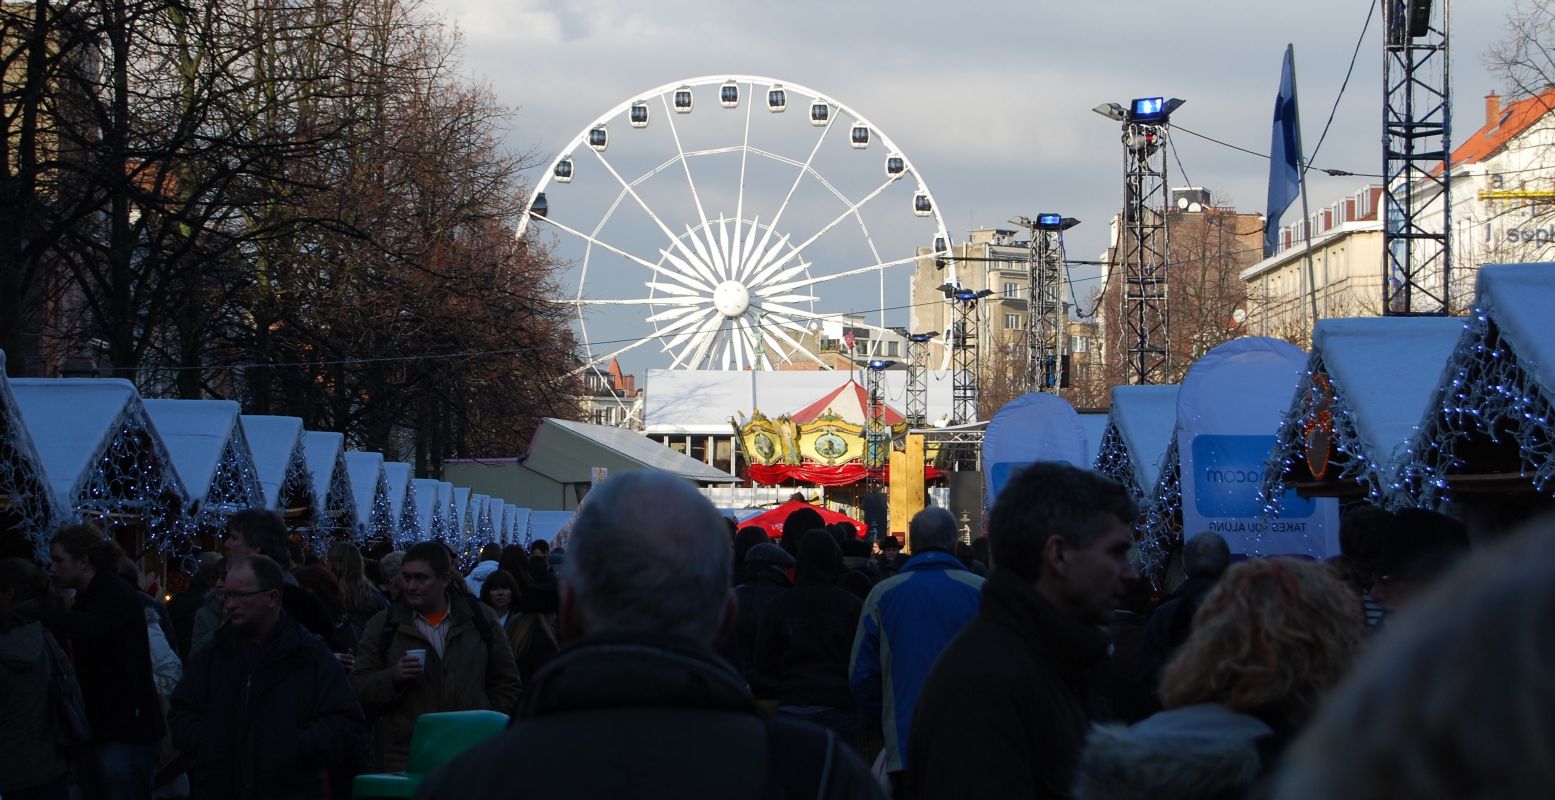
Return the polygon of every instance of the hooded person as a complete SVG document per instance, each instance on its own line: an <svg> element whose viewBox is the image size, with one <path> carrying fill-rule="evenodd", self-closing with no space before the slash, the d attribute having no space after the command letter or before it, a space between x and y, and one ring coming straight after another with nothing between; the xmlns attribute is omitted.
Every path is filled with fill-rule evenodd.
<svg viewBox="0 0 1555 800"><path fill-rule="evenodd" d="M752 676L756 641L762 619L769 605L793 585L788 576L795 563L794 557L776 543L755 544L745 555L745 582L733 587L733 593L738 609L735 624L720 647L720 653L749 681Z"/></svg>
<svg viewBox="0 0 1555 800"><path fill-rule="evenodd" d="M771 602L762 621L756 643L752 687L758 698L776 700L778 714L819 724L831 729L845 742L858 748L860 729L858 713L848 685L848 662L862 604L859 598L834 584L842 569L842 558L833 536L823 529L814 529L801 540L794 587Z"/></svg>

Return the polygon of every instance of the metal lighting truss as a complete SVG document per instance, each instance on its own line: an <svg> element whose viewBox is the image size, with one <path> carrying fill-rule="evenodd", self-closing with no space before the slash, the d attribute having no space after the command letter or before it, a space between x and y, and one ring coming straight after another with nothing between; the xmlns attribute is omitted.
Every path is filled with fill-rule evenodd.
<svg viewBox="0 0 1555 800"><path fill-rule="evenodd" d="M1384 241L1383 308L1386 315L1441 315L1450 313L1451 268L1450 125L1451 114L1448 39L1449 0L1434 4L1428 0L1384 0L1383 127Z"/></svg>

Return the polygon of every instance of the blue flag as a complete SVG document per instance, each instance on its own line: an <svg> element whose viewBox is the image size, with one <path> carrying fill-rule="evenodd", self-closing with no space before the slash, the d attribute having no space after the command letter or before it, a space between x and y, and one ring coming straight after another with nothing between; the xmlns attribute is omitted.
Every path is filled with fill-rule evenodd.
<svg viewBox="0 0 1555 800"><path fill-rule="evenodd" d="M1274 107L1264 243L1264 257L1272 255L1278 245L1280 218L1299 193L1300 177L1300 138L1298 122L1293 46L1288 44L1284 58L1279 92Z"/></svg>

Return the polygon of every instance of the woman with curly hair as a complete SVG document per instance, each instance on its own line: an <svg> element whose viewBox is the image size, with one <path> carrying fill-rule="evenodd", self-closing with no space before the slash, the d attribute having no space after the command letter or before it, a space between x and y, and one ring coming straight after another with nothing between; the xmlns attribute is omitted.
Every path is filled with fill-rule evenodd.
<svg viewBox="0 0 1555 800"><path fill-rule="evenodd" d="M1164 669L1159 692L1165 710L1131 726L1099 726L1092 732L1078 771L1077 798L1241 798L1260 795L1284 748L1310 718L1325 694L1343 678L1361 648L1365 625L1358 596L1323 564L1292 558L1253 559L1231 567L1194 616L1191 635Z"/></svg>
<svg viewBox="0 0 1555 800"><path fill-rule="evenodd" d="M338 582L339 591L345 617L353 627L358 638L373 615L390 607L387 599L383 597L366 577L363 557L355 545L344 540L331 543L324 562Z"/></svg>

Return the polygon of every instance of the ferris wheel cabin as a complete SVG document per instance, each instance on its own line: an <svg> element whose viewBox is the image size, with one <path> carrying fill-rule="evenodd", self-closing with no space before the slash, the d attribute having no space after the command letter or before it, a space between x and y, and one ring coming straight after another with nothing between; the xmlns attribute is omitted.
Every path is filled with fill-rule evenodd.
<svg viewBox="0 0 1555 800"><path fill-rule="evenodd" d="M767 104L770 112L775 113L782 113L786 108L786 91L779 85L774 85L769 90L767 94Z"/></svg>
<svg viewBox="0 0 1555 800"><path fill-rule="evenodd" d="M739 100L739 89L737 83L732 80L730 80L721 85L719 98L721 105L725 108L734 108L738 106Z"/></svg>
<svg viewBox="0 0 1555 800"><path fill-rule="evenodd" d="M598 125L591 129L588 134L588 143L591 148L597 151L602 151L606 150L608 143L608 134L605 125Z"/></svg>
<svg viewBox="0 0 1555 800"><path fill-rule="evenodd" d="M885 172L888 177L894 179L898 179L905 173L905 160L900 154L893 153L888 155L885 161Z"/></svg>
<svg viewBox="0 0 1555 800"><path fill-rule="evenodd" d="M864 149L868 147L870 142L870 129L862 123L857 123L851 127L850 138L851 146L856 149Z"/></svg>
<svg viewBox="0 0 1555 800"><path fill-rule="evenodd" d="M647 127L649 120L649 109L646 102L639 100L632 104L629 111L629 122L632 127L637 128L643 128Z"/></svg>
<svg viewBox="0 0 1555 800"><path fill-rule="evenodd" d="M535 196L530 208L530 214L535 217L545 218L548 213L548 204L546 196L544 192L539 192Z"/></svg>
<svg viewBox="0 0 1555 800"><path fill-rule="evenodd" d="M824 127L829 123L831 110L829 106L826 102L819 100L815 100L810 107L810 116L811 124L818 127Z"/></svg>
<svg viewBox="0 0 1555 800"><path fill-rule="evenodd" d="M574 166L571 156L567 156L558 161L553 168L553 175L556 180L561 183L567 183L571 181L573 176Z"/></svg>
<svg viewBox="0 0 1555 800"><path fill-rule="evenodd" d="M913 210L915 215L923 217L930 216L933 212L931 200L926 192L920 190L914 194L913 203Z"/></svg>
<svg viewBox="0 0 1555 800"><path fill-rule="evenodd" d="M675 90L672 101L672 105L675 112L679 114L687 114L691 112L693 105L693 95L690 86L683 86Z"/></svg>

